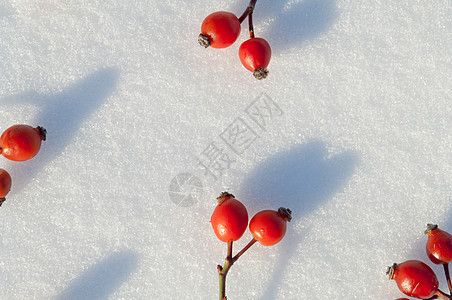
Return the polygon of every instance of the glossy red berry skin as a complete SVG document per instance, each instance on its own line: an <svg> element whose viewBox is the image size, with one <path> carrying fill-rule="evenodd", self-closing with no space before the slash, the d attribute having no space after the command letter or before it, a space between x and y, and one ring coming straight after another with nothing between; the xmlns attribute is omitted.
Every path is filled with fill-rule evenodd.
<svg viewBox="0 0 452 300"><path fill-rule="evenodd" d="M437 225L428 224L425 232L428 236L426 247L426 251L428 256L433 263L438 264L446 264L452 261L452 235L443 230L439 229Z"/></svg>
<svg viewBox="0 0 452 300"><path fill-rule="evenodd" d="M223 11L219 11L213 13L206 17L201 26L201 34L198 39L201 44L206 47L210 46L214 48L225 48L233 44L237 39L240 34L241 28L240 23L238 19L233 13ZM204 45L201 40L204 37L206 43Z"/></svg>
<svg viewBox="0 0 452 300"><path fill-rule="evenodd" d="M4 131L0 138L0 153L6 158L15 161L23 161L31 159L39 152L41 145L41 141L45 140L46 136L46 132L44 128L37 126L39 127L34 128L28 125L18 124L20 125L13 125Z"/></svg>
<svg viewBox="0 0 452 300"><path fill-rule="evenodd" d="M218 203L211 217L211 224L216 235L222 242L230 242L238 240L242 236L246 229L248 224L248 214L244 205L239 201L234 198L234 196L225 192L218 197Z"/></svg>
<svg viewBox="0 0 452 300"><path fill-rule="evenodd" d="M4 169L0 169L0 206L5 199L5 197L9 192L11 188L12 182L12 180L10 174L5 170Z"/></svg>
<svg viewBox="0 0 452 300"><path fill-rule="evenodd" d="M435 295L438 289L439 284L436 276L432 269L429 266L422 262L417 260L409 260L399 264L395 264L388 269L389 279L395 280L400 291L402 291L405 295L422 299L428 299Z"/></svg>
<svg viewBox="0 0 452 300"><path fill-rule="evenodd" d="M286 232L287 224L286 226L288 220L289 222L291 218L289 209L280 208L278 211L272 210L265 210L257 213L251 220L249 225L249 229L255 239L260 243L265 246L270 246L274 245L280 241L284 236Z"/></svg>
<svg viewBox="0 0 452 300"><path fill-rule="evenodd" d="M268 67L271 57L271 49L269 43L265 39L261 38L252 38L242 43L239 49L239 57L244 67L255 74L256 78L261 79L266 77L269 72L265 69ZM257 75L258 70L262 71L265 73L262 78L258 78Z"/></svg>

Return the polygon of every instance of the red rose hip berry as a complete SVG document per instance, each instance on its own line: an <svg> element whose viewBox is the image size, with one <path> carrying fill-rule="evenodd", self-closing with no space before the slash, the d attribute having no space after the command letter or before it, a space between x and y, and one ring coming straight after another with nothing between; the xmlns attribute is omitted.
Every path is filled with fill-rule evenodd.
<svg viewBox="0 0 452 300"><path fill-rule="evenodd" d="M42 127L39 126L35 128L28 125L23 125L13 125L4 131L0 138L0 153L6 158L15 161L23 161L31 159L39 152L41 145L41 141L46 140L46 130Z"/></svg>
<svg viewBox="0 0 452 300"><path fill-rule="evenodd" d="M246 229L248 224L248 214L245 206L232 195L224 191L218 198L218 204L211 217L211 224L216 235L222 242L230 242L238 240L242 236Z"/></svg>
<svg viewBox="0 0 452 300"><path fill-rule="evenodd" d="M426 247L426 251L428 256L433 263L438 264L447 264L452 261L452 235L438 228L438 226L433 224L428 224L425 232L428 236Z"/></svg>
<svg viewBox="0 0 452 300"><path fill-rule="evenodd" d="M240 23L237 17L232 13L223 11L219 11L213 13L206 17L201 26L201 33L198 37L198 43L206 48L210 46L214 48L225 48L233 44L237 39L240 33L241 29Z"/></svg>
<svg viewBox="0 0 452 300"><path fill-rule="evenodd" d="M402 292L408 296L424 299L428 299L432 297L437 293L439 284L436 276L432 269L429 266L422 262L417 260L409 260L399 264L395 264L391 267L388 268L387 274L389 275L389 279L395 280L401 292Z"/></svg>
<svg viewBox="0 0 452 300"><path fill-rule="evenodd" d="M265 210L257 213L251 220L249 226L250 231L255 239L263 245L266 246L271 246L279 242L284 236L286 232L286 223L291 220L291 213L290 209L283 208L279 208L278 211L272 210Z"/></svg>
<svg viewBox="0 0 452 300"><path fill-rule="evenodd" d="M11 187L12 182L11 178L9 174L6 170L2 169L0 169L0 207L5 200L6 200L5 197L9 192Z"/></svg>
<svg viewBox="0 0 452 300"><path fill-rule="evenodd" d="M271 50L270 46L266 40L262 38L251 38L246 41L242 43L239 49L239 57L244 67L253 73L254 77L258 79L262 79L267 77L268 73L267 67L268 67L271 57Z"/></svg>

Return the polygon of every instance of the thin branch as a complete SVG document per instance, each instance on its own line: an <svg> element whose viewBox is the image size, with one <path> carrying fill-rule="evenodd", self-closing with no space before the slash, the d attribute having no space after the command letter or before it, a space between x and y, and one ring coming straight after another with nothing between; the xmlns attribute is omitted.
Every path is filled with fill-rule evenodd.
<svg viewBox="0 0 452 300"><path fill-rule="evenodd" d="M445 274L447 283L449 288L450 293L452 296L452 287L450 275L449 269L449 265L450 264L447 263L443 264Z"/></svg>
<svg viewBox="0 0 452 300"><path fill-rule="evenodd" d="M249 32L250 38L254 38L255 36L254 32L253 21L252 17L253 13L252 12L248 15L249 25Z"/></svg>
<svg viewBox="0 0 452 300"><path fill-rule="evenodd" d="M232 258L233 242L231 241L227 243L228 250L227 251L227 255L225 261L224 268L219 265L217 267L219 274L219 300L225 300L226 298L225 293L226 295L226 277L229 270L233 263Z"/></svg>
<svg viewBox="0 0 452 300"><path fill-rule="evenodd" d="M258 241L253 238L240 252L233 257L232 254L233 246L233 242L228 242L228 248L224 266L223 267L219 265L218 264L217 268L219 275L219 300L226 300L226 277L229 271L229 270L232 266L244 252L246 252L256 241Z"/></svg>
<svg viewBox="0 0 452 300"><path fill-rule="evenodd" d="M257 242L257 241L254 237L243 249L232 258L232 263L233 263L239 259L241 255L249 249L253 244Z"/></svg>
<svg viewBox="0 0 452 300"><path fill-rule="evenodd" d="M245 20L247 16L253 12L255 5L257 1L258 0L251 0L249 3L249 4L243 13L239 18L240 25L244 20Z"/></svg>
<svg viewBox="0 0 452 300"><path fill-rule="evenodd" d="M451 296L450 296L438 289L433 297L429 299L436 299L451 300L452 298Z"/></svg>

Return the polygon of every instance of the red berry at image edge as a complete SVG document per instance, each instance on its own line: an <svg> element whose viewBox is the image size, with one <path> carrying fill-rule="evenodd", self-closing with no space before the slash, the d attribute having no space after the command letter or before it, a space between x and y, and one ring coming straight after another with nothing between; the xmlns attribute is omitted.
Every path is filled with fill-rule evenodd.
<svg viewBox="0 0 452 300"><path fill-rule="evenodd" d="M225 48L233 44L237 39L240 34L241 27L240 23L238 19L233 13L223 11L219 11L213 13L206 17L201 26L201 33L198 37L198 43L206 48L210 46L214 48Z"/></svg>
<svg viewBox="0 0 452 300"><path fill-rule="evenodd" d="M217 237L224 242L230 242L238 240L242 236L246 229L248 224L248 214L245 206L232 195L224 191L218 198L218 203L211 217L210 222Z"/></svg>
<svg viewBox="0 0 452 300"><path fill-rule="evenodd" d="M242 43L239 49L239 57L244 67L253 73L254 76L258 79L262 79L267 77L268 73L267 67L268 67L271 57L271 49L269 43L265 39L261 38L251 38L246 41Z"/></svg>
<svg viewBox="0 0 452 300"><path fill-rule="evenodd" d="M452 235L438 228L438 226L433 224L427 224L427 228L425 232L428 236L426 247L426 251L428 256L433 263L438 264L447 264L452 261Z"/></svg>
<svg viewBox="0 0 452 300"><path fill-rule="evenodd" d="M41 141L46 140L46 131L44 128L39 126L35 128L28 125L20 125L13 125L4 131L0 138L0 153L6 158L15 161L24 161L32 158L39 152L41 145Z"/></svg>
<svg viewBox="0 0 452 300"><path fill-rule="evenodd" d="M284 236L286 232L286 227L287 221L291 221L291 210L282 207L277 210L279 211L271 210L265 210L257 213L251 220L249 225L249 229L255 239L263 245L266 246L271 246L279 242Z"/></svg>
<svg viewBox="0 0 452 300"><path fill-rule="evenodd" d="M6 170L2 169L0 169L0 207L5 200L6 200L5 197L9 192L12 184L12 180L9 174Z"/></svg>
<svg viewBox="0 0 452 300"><path fill-rule="evenodd" d="M387 275L388 273L390 279L395 280L400 291L404 293L405 295L422 299L428 299L434 296L438 289L439 285L437 277L431 268L423 262L416 260L409 260L399 264L395 263L392 267L388 267Z"/></svg>

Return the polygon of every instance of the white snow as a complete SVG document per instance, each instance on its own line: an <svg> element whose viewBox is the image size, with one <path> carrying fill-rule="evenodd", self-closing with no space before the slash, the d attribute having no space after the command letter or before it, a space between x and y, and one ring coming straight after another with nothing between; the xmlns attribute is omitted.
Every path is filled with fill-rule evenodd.
<svg viewBox="0 0 452 300"><path fill-rule="evenodd" d="M403 296L385 274L387 265L417 258L429 264L440 278L442 290L447 290L441 268L429 262L424 250L426 237L423 233L426 223L437 223L443 229L452 233L452 101L452 2L448 0L419 1L281 0L258 0L254 14L255 34L268 40L273 50L269 77L259 82L241 65L237 54L239 45L249 37L245 20L238 42L226 49L204 49L196 43L201 23L208 14L222 9L240 15L249 1L170 1L2 0L0 4L0 132L15 124L41 125L48 130L48 138L35 158L25 162L12 162L0 156L0 168L6 169L14 179L12 189L0 210L0 299L218 299L217 264L223 264L227 246L215 237L209 222L218 194L227 189L246 205L250 217L262 209L292 208L293 219L282 242L270 248L255 244L229 271L227 283L227 299L393 299ZM248 231L233 247L236 252L252 238ZM202 166L218 165L221 169L209 174ZM235 130L242 130L241 140L233 140Z"/></svg>

